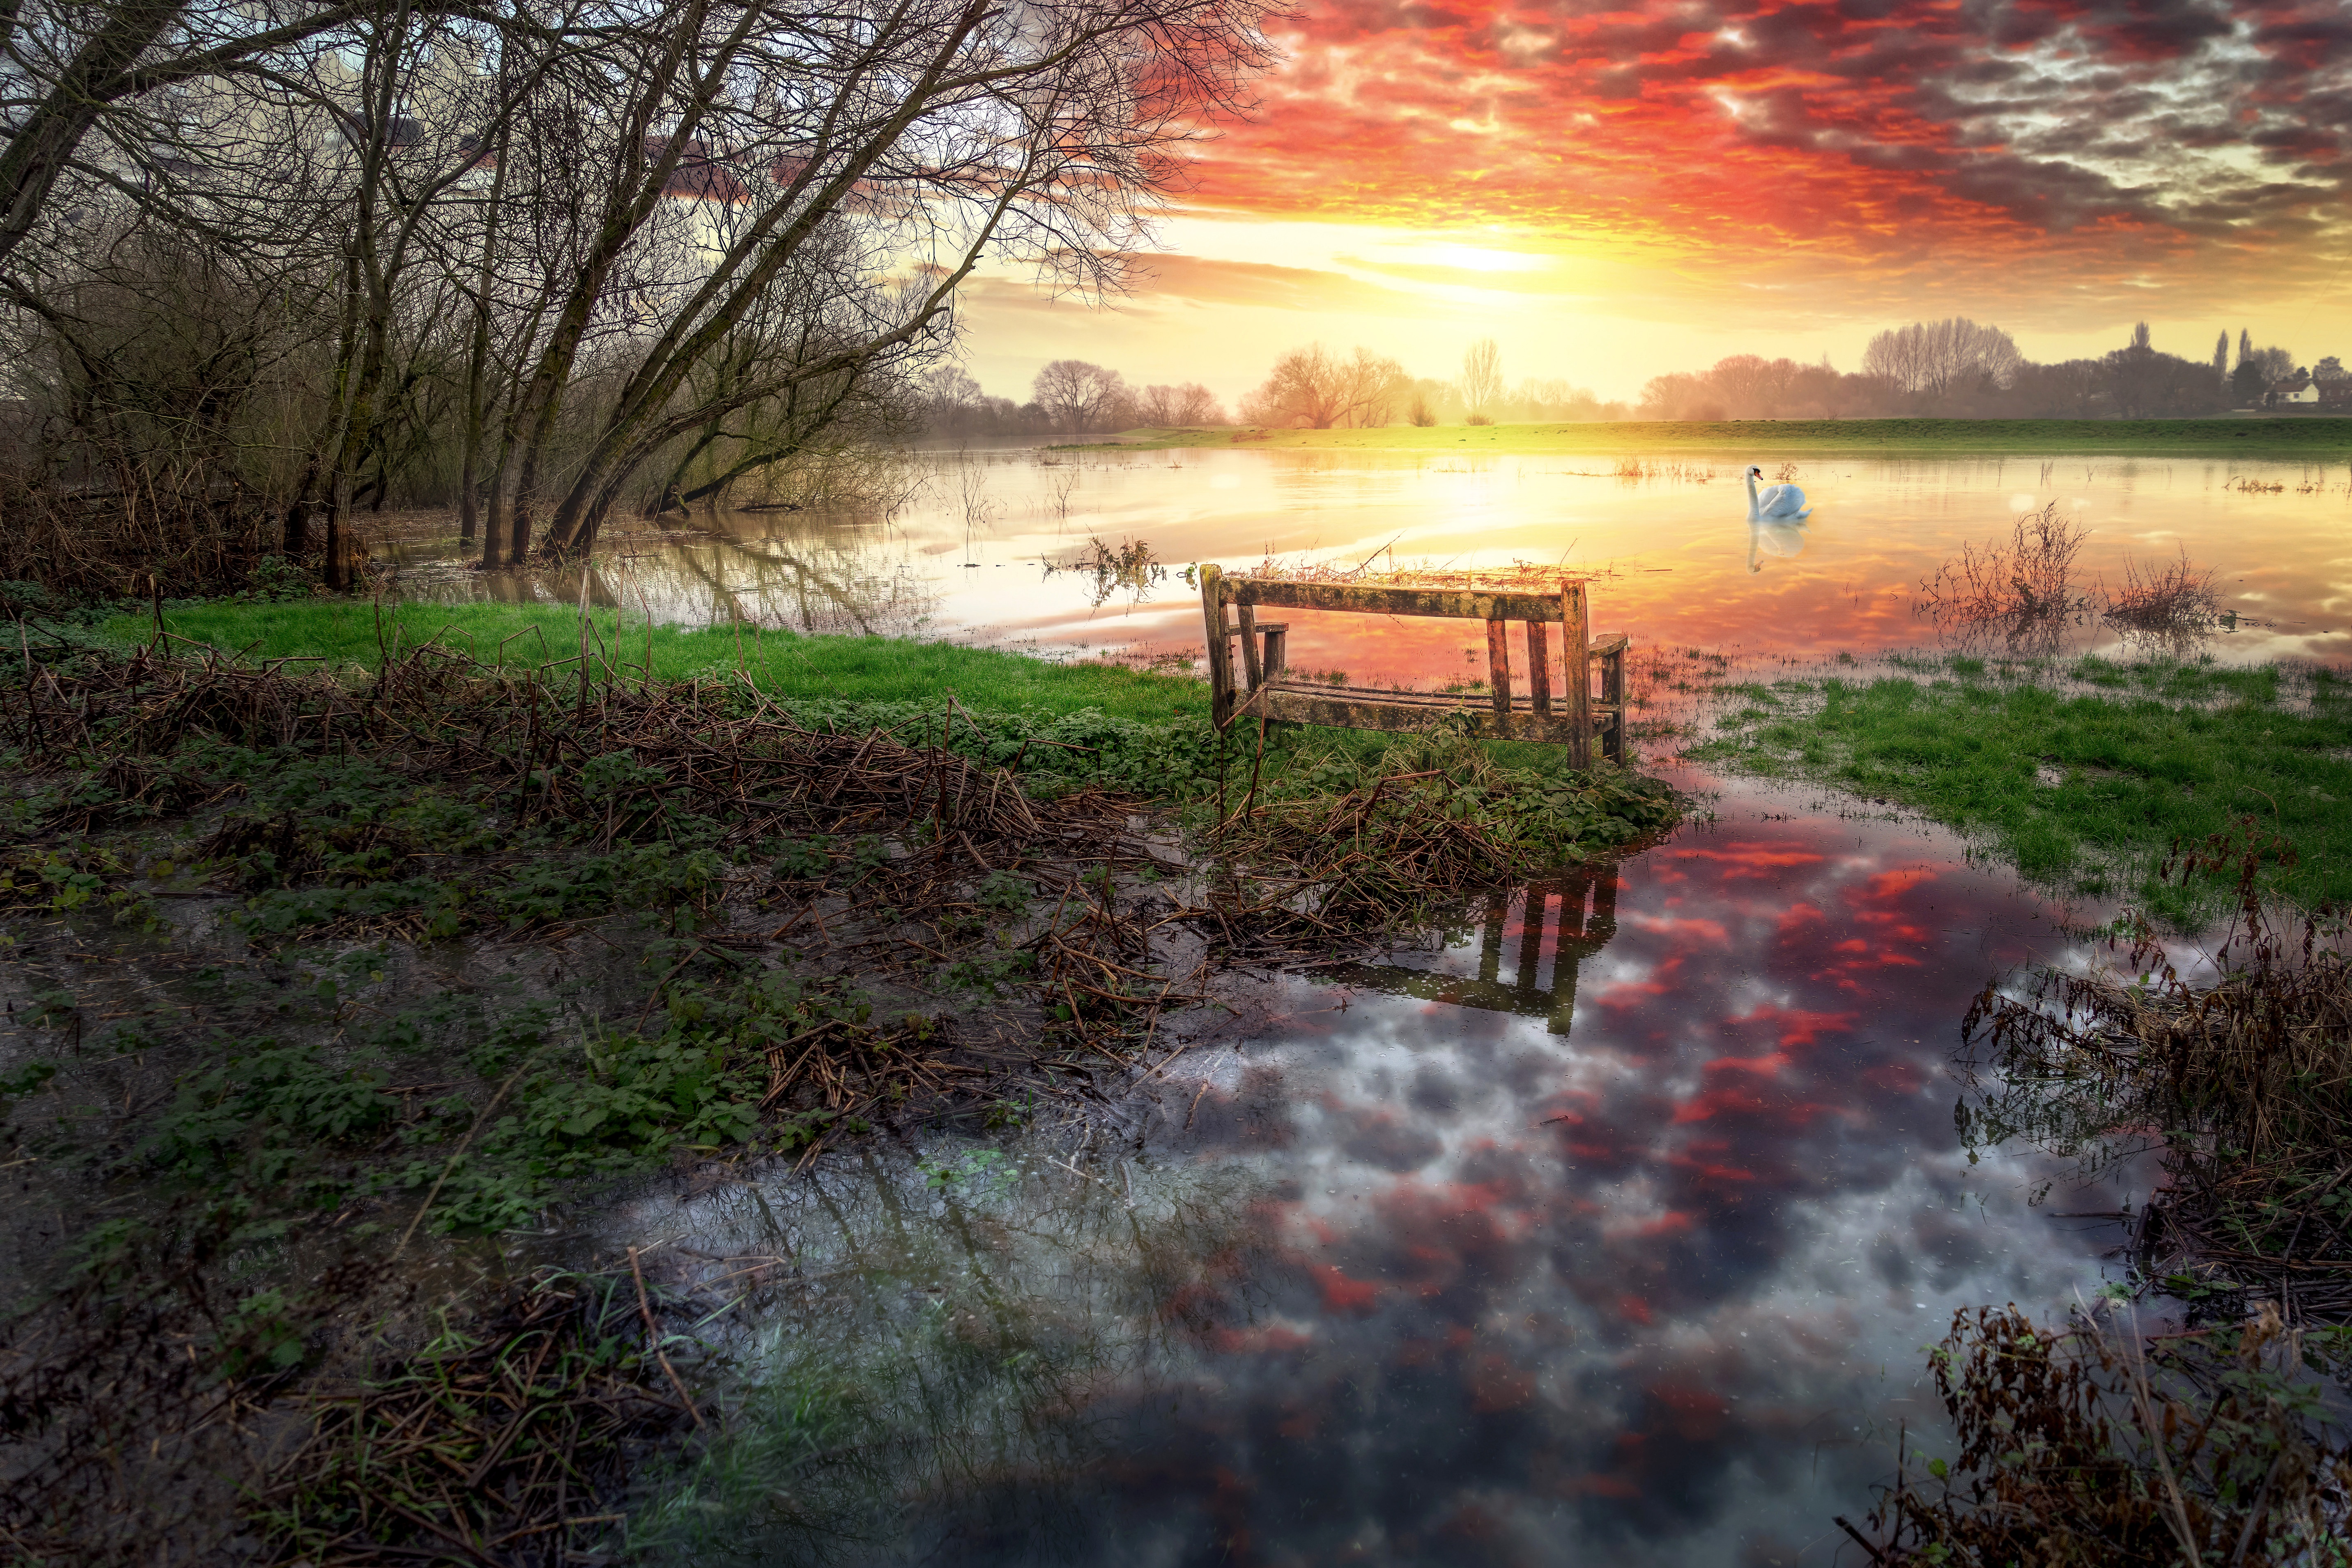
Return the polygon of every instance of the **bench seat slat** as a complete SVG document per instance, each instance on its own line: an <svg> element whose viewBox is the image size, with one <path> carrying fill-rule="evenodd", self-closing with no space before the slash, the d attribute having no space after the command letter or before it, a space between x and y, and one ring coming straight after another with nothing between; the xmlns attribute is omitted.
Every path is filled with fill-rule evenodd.
<svg viewBox="0 0 2352 1568"><path fill-rule="evenodd" d="M1494 620L1560 622L1563 616L1557 593L1465 590L1334 583L1288 582L1264 579L1229 578L1222 585L1230 604L1297 609Z"/></svg>
<svg viewBox="0 0 2352 1568"><path fill-rule="evenodd" d="M1465 693L1417 693L1324 685L1296 680L1280 680L1263 688L1261 697L1242 705L1244 713L1262 712L1270 719L1334 727L1397 731L1421 729L1446 714L1458 710L1492 724L1491 697ZM1530 698L1521 697L1513 701L1512 739L1558 742L1570 740L1573 725L1563 715L1535 713ZM1592 710L1592 730L1597 733L1613 730L1619 719L1615 710L1597 703Z"/></svg>

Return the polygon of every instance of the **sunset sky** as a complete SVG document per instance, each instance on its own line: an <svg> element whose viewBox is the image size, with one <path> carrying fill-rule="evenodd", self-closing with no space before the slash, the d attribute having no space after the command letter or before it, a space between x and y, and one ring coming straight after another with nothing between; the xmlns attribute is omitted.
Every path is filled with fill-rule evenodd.
<svg viewBox="0 0 2352 1568"><path fill-rule="evenodd" d="M2337 0L2157 0L2105 5L2063 0L1665 0L1507 6L1405 0L1307 0L1276 35L1289 58L1264 85L1262 113L1200 148L1195 186L1170 216L1148 279L1112 310L1047 300L1010 269L979 279L964 301L967 363L990 393L1025 398L1037 366L1066 354L1109 363L1136 384L1200 379L1230 400L1257 382L1280 349L1310 341L1378 347L1420 375L1452 376L1470 339L1496 336L1507 380L1561 375L1611 396L1632 397L1649 376L1745 352L1856 365L1873 331L1915 318L1961 313L2009 328L2029 357L2049 361L2115 348L2146 318L2159 348L2202 361L2222 328L2286 347L2303 363L2352 353L2352 250L2344 212L2346 127L2352 124L2352 11Z"/></svg>

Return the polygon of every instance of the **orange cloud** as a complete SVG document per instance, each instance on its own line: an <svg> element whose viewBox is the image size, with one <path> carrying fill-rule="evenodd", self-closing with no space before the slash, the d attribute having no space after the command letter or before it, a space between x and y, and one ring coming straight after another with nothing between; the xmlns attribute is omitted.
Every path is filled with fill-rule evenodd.
<svg viewBox="0 0 2352 1568"><path fill-rule="evenodd" d="M1637 264L1658 293L1781 302L1851 310L1941 290L2032 297L2079 311L2084 288L2119 298L2160 276L2168 287L2221 300L2325 286L2340 265L2352 101L2352 20L2338 5L2292 0L1629 0L1625 3L1472 4L1463 0L1307 0L1282 36L1292 59L1266 86L1264 115L1210 143L1197 165L1199 205L1253 216L1331 220L1423 231L1493 226L1525 246ZM1448 269L1383 266L1399 278L1449 282ZM1538 288L1520 277L1475 279L1491 289Z"/></svg>

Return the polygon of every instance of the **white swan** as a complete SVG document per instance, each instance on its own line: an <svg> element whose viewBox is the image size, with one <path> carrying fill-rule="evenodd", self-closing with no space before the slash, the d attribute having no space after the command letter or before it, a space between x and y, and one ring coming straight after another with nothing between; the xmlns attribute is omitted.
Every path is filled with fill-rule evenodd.
<svg viewBox="0 0 2352 1568"><path fill-rule="evenodd" d="M1811 514L1801 489L1792 484L1781 483L1768 487L1759 494L1756 481L1761 477L1760 468L1750 466L1744 476L1748 502L1749 521L1801 521Z"/></svg>

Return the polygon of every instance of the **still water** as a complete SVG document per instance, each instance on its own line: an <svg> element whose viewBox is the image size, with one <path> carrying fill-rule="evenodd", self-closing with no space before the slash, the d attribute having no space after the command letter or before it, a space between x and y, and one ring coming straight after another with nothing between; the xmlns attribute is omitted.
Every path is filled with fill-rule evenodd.
<svg viewBox="0 0 2352 1568"><path fill-rule="evenodd" d="M1372 965L1244 979L1171 1037L1183 1049L1091 1137L1046 1124L975 1142L940 1137L692 1198L652 1197L610 1217L615 1239L668 1241L691 1276L761 1285L748 1416L771 1437L755 1498L709 1496L695 1519L750 1561L1003 1564L1786 1564L1827 1563L1890 1468L1901 1428L1936 1452L1941 1419L1923 1356L1958 1308L2013 1301L2053 1315L2121 1273L2116 1213L2146 1194L2147 1168L2126 1158L2093 1177L2023 1150L1964 1151L1954 1131L1956 1024L1985 980L2031 960L2079 963L2090 951L2066 933L2095 911L2052 909L1932 829L1839 815L1794 797L1732 791L1715 819L1618 864L1489 899L1466 931Z"/></svg>
<svg viewBox="0 0 2352 1568"><path fill-rule="evenodd" d="M1940 831L1829 801L1677 773L1716 812L1619 865L1493 896L1447 939L1353 968L1244 976L1160 1041L1182 1049L1089 1131L1043 1110L1023 1129L888 1144L693 1196L650 1194L605 1217L614 1244L660 1243L673 1270L752 1297L738 1451L665 1505L701 1561L976 1564L1812 1564L1829 1563L1892 1466L1898 1432L1936 1453L1942 1426L1923 1353L1961 1308L2011 1302L2053 1316L2121 1274L2119 1212L2146 1194L2149 1167L2127 1157L2092 1175L2025 1149L1964 1150L1954 1129L1959 1019L1984 984L2030 963L2088 963L2100 910L2054 908ZM1739 666L1876 655L1937 642L1913 609L1923 578L2052 500L2090 532L2073 567L2085 588L2179 555L2212 573L2227 621L2200 647L2226 660L2352 656L2352 470L2314 465L2106 459L1799 462L1815 511L1802 530L1750 531L1735 457L1664 461L1623 479L1614 460L1097 450L932 455L888 510L725 516L697 531L619 532L586 579L436 572L432 542L405 550L415 588L453 596L588 597L661 618L923 635L1143 659L1199 649L1188 562L1562 567L1593 574L1597 621L1652 650L1705 650ZM1415 685L1465 672L1461 626L1293 616L1292 665ZM2068 651L2133 651L2090 616L2067 626ZM1069 571L1098 540L1125 567Z"/></svg>
<svg viewBox="0 0 2352 1568"><path fill-rule="evenodd" d="M827 512L741 512L675 531L616 531L586 587L591 598L688 624L742 618L808 630L903 633L1135 657L1197 653L1202 640L1197 603L1180 574L1191 563L1479 567L1530 563L1601 574L1591 591L1599 626L1631 632L1638 647L1696 647L1761 659L1869 654L1935 640L1913 610L1922 582L1965 546L2007 538L2019 514L2053 503L2089 533L2073 570L2085 590L2179 556L2213 572L2221 605L2236 620L2204 650L2229 660L2352 657L2352 466L2137 458L1800 459L1790 470L1814 507L1802 527L1749 528L1738 456L1656 459L1548 456L1465 458L1211 449L1146 453L1097 447L919 455L887 505ZM1364 682L1429 684L1484 660L1458 626L1295 615L1289 640L1293 665ZM451 596L578 597L577 574L532 577L422 570L455 542L434 539L394 547L415 589ZM1095 539L1115 551L1140 541L1160 567L1106 574L1049 570L1078 563ZM2127 651L2118 634L2092 621L2068 637L2074 651ZM1762 452L1750 455L1770 479L1782 466Z"/></svg>

